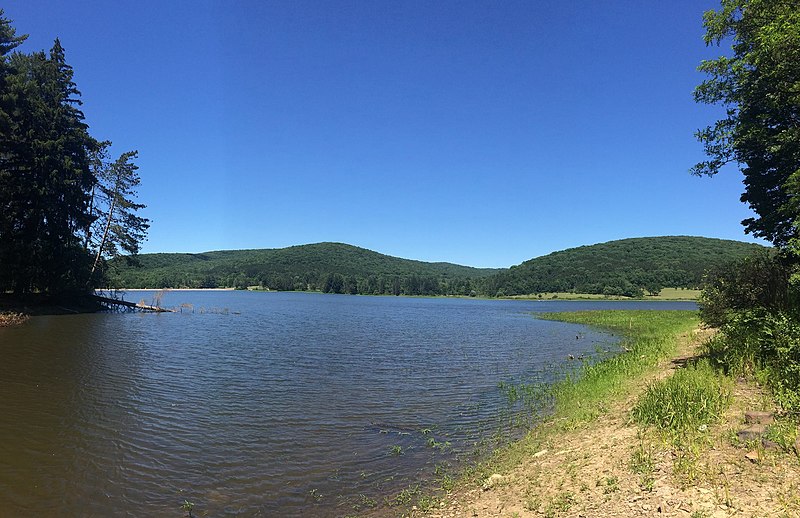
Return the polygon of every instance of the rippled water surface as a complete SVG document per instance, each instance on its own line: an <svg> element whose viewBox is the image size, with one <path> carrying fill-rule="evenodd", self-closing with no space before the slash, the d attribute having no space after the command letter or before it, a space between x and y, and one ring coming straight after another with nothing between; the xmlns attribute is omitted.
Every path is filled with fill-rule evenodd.
<svg viewBox="0 0 800 518"><path fill-rule="evenodd" d="M36 317L20 328L0 329L0 514L12 516L183 516L180 505L186 499L195 503L196 516L331 516L349 514L432 474L435 464L451 461L500 428L505 400L497 382L529 379L548 365L613 343L612 337L569 324L536 320L531 312L597 308L695 308L686 303L543 302L341 296L295 293L217 292L168 292L162 305L193 304L176 314L104 314ZM136 292L128 300L152 296Z"/></svg>

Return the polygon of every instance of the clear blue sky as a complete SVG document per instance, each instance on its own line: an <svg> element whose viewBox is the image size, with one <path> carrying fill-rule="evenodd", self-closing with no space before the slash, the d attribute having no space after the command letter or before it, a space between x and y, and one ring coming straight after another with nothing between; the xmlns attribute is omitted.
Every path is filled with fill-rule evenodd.
<svg viewBox="0 0 800 518"><path fill-rule="evenodd" d="M703 76L695 70L701 59L716 57L724 50L704 47L701 13L717 4L709 0L521 1L115 1L12 0L4 9L19 32L31 34L23 51L48 49L59 36L83 95L85 115L95 138L113 140L115 153L137 148L142 182L140 197L153 224L144 252L280 247L322 241L345 242L399 257L501 268L560 249L628 237L662 235L697 235L749 241L739 222L751 214L740 201L741 174L733 169L712 179L692 177L687 170L703 156L693 131L717 118L720 110L693 103L692 90Z"/></svg>

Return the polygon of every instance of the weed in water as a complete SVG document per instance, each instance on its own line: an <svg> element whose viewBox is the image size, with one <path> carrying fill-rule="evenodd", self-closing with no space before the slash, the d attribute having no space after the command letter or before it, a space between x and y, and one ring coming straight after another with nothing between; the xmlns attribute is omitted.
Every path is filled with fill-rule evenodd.
<svg viewBox="0 0 800 518"><path fill-rule="evenodd" d="M193 509L195 504L185 499L181 506L181 509L186 512L189 518L193 518Z"/></svg>
<svg viewBox="0 0 800 518"><path fill-rule="evenodd" d="M398 456L403 454L403 450L401 446L399 445L395 445L390 448L390 454L393 456Z"/></svg>
<svg viewBox="0 0 800 518"><path fill-rule="evenodd" d="M387 504L391 506L410 506L414 499L414 498L419 496L420 492L420 485L414 485L402 490L392 499L387 501Z"/></svg>
<svg viewBox="0 0 800 518"><path fill-rule="evenodd" d="M358 511L365 509L371 509L377 507L377 501L374 499L363 494L359 494L357 503L353 505L353 510Z"/></svg>

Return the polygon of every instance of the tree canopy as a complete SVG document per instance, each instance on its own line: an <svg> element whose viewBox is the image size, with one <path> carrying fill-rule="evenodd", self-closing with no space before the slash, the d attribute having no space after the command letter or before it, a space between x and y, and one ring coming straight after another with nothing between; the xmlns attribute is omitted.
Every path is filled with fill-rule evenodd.
<svg viewBox="0 0 800 518"><path fill-rule="evenodd" d="M759 245L727 240L688 236L660 236L662 237L631 238L564 250L529 260L487 279L485 290L489 294L521 295L548 292L567 292L641 297L645 292L658 293L663 287L697 288L701 285L704 274L711 269L764 248Z"/></svg>
<svg viewBox="0 0 800 518"><path fill-rule="evenodd" d="M136 154L124 154L107 175L104 168L96 168L96 158L108 147L91 136L80 107L82 101L63 47L57 38L49 52L23 53L15 50L26 38L18 35L0 9L0 291L57 293L67 291L85 290L90 282L92 258L113 255L117 244L127 251L135 253L146 229L146 220L134 215L142 206L131 201L138 178L131 160ZM111 210L108 236L101 244L90 239L92 225L103 213L95 202L104 199L98 193L114 200L117 211Z"/></svg>
<svg viewBox="0 0 800 518"><path fill-rule="evenodd" d="M214 251L200 254L142 254L138 259L139 267L132 267L122 258L110 261L108 280L117 287L136 288L204 288L257 286L280 291L320 291L333 293L407 295L469 295L479 289L481 279L494 273L498 270L473 268L447 263L430 263L399 258L341 243L319 243L276 249Z"/></svg>
<svg viewBox="0 0 800 518"><path fill-rule="evenodd" d="M743 220L747 232L766 239L783 248L798 239L800 179L800 2L788 0L722 0L720 9L706 12L704 16L706 45L719 45L723 42L731 42L732 55L702 62L699 68L709 76L694 90L697 102L722 105L726 110L726 117L698 132L697 137L703 143L708 159L696 165L692 170L697 175L715 175L728 163L738 163L744 175L745 191L740 198L755 211L756 217Z"/></svg>
<svg viewBox="0 0 800 518"><path fill-rule="evenodd" d="M800 3L795 0L722 0L720 10L705 12L706 44L731 43L732 55L703 62L699 68L710 76L695 91L696 101L725 106L727 116L696 134L704 146L709 159L692 168L696 174L715 175L728 163L737 163L744 175L745 191L741 197L757 215L742 222L747 231L771 241L778 247L778 253L758 254L726 266L708 276L700 299L701 316L706 324L720 328L720 333L708 345L709 358L736 376L753 375L766 383L777 403L790 415L800 412L800 275L800 242L800 20Z"/></svg>
<svg viewBox="0 0 800 518"><path fill-rule="evenodd" d="M698 287L706 270L762 249L760 245L706 238L678 236L627 239L566 250L530 260L506 270L480 269L446 263L429 263L398 258L340 243L321 243L277 249L216 251L199 254L144 254L139 257L140 268L131 267L122 259L110 261L109 280L118 287L138 288L221 287L260 286L274 290L293 291L315 290L334 293L412 295L512 295L548 292L567 292L641 296L644 291L657 292L663 287Z"/></svg>

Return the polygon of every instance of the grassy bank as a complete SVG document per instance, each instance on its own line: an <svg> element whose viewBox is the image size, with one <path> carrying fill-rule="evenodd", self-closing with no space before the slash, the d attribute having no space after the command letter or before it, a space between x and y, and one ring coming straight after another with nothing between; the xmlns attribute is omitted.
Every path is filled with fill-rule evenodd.
<svg viewBox="0 0 800 518"><path fill-rule="evenodd" d="M795 421L782 414L766 390L749 379L723 375L706 356L713 330L698 328L696 315L691 312L662 312L600 311L554 315L550 318L598 326L623 335L624 353L596 365L586 365L580 379L567 379L553 387L554 413L520 440L495 452L490 458L464 473L452 492L440 494L441 500L424 512L414 511L408 514L440 518L485 517L667 516L705 517L730 516L800 516L800 497L797 493L797 482L800 478L800 442Z"/></svg>
<svg viewBox="0 0 800 518"><path fill-rule="evenodd" d="M608 295L589 293L559 292L549 292L525 295L517 295L504 298L526 300L637 300L660 301L694 301L698 299L700 294L700 290L677 288L662 288L658 294L635 298L617 295Z"/></svg>
<svg viewBox="0 0 800 518"><path fill-rule="evenodd" d="M534 428L522 439L495 451L488 459L466 468L459 476L455 484L449 475L442 478L441 489L433 495L421 493L397 513L429 512L440 508L446 496L455 487L456 494L480 487L495 474L508 472L525 459L533 458L545 449L544 444L566 431L573 431L586 426L608 412L613 401L631 396L643 376L656 370L660 362L674 355L681 336L689 334L699 324L696 311L602 310L541 314L539 318L589 325L622 337L619 346L621 352L598 363L584 362L578 370L547 389L547 394L542 394L541 387L532 387L537 399L547 398L551 413L545 421ZM514 388L516 394L527 394L530 387L518 386Z"/></svg>
<svg viewBox="0 0 800 518"><path fill-rule="evenodd" d="M554 417L564 422L564 426L574 426L592 419L604 411L608 398L620 398L636 386L630 381L646 372L656 369L659 363L675 353L679 336L696 328L699 322L695 311L608 310L604 311L585 311L542 314L539 318L582 324L600 328L623 337L620 345L624 352L597 364L585 364L578 376L564 380L553 387L554 403Z"/></svg>

